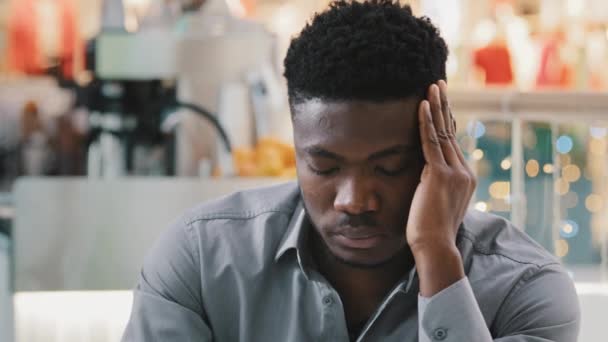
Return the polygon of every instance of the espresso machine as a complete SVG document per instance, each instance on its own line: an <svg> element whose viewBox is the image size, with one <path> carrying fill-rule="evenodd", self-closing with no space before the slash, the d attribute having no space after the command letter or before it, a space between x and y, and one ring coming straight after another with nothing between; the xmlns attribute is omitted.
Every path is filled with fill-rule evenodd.
<svg viewBox="0 0 608 342"><path fill-rule="evenodd" d="M140 18L139 29L134 32L127 31L120 17L124 15L120 0L104 2L104 25L102 31L89 45L87 62L95 77L88 89L88 109L90 113L90 129L87 158L87 174L91 177L118 177L132 175L209 176L213 170L221 170L221 176L233 176L231 152L233 146L248 146L254 143L257 136L265 135L277 127L271 123L286 106L286 96L281 87L275 48L275 38L260 25L233 17L224 0L198 1L198 7L189 2L180 9L158 10L147 17Z"/></svg>

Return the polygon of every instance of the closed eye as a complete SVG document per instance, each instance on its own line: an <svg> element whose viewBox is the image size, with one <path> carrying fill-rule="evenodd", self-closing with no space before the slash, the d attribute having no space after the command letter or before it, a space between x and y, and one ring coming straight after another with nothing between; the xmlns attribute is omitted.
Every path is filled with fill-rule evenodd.
<svg viewBox="0 0 608 342"><path fill-rule="evenodd" d="M379 173L386 176L396 176L400 175L409 168L405 165L396 169L390 169L382 167L376 167L375 170Z"/></svg>
<svg viewBox="0 0 608 342"><path fill-rule="evenodd" d="M318 169L308 164L308 168L314 173L318 175L325 176L331 175L332 174L338 171L339 169L340 168L336 167L325 169Z"/></svg>

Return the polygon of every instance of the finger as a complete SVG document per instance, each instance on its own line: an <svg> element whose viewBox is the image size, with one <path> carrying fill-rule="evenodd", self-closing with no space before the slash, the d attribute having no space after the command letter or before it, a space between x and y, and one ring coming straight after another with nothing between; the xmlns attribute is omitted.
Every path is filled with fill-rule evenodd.
<svg viewBox="0 0 608 342"><path fill-rule="evenodd" d="M420 103L419 110L419 122L420 138L424 157L427 164L444 165L446 164L436 132L430 107L429 101L424 100Z"/></svg>
<svg viewBox="0 0 608 342"><path fill-rule="evenodd" d="M469 174L473 175L471 170L456 138L457 127L456 126L456 121L452 113L451 109L447 103L447 95L445 101L442 98L442 103L447 105L441 107L447 111L450 124L449 131L453 132L450 136L450 141L457 158L459 162L469 173ZM445 81L439 81L443 83L445 87Z"/></svg>
<svg viewBox="0 0 608 342"><path fill-rule="evenodd" d="M456 138L456 122L448 105L447 111L448 109L451 124L451 128L454 133L450 135L450 140L453 148L458 159L460 163L460 168L464 170L469 179L469 188L467 189L466 198L461 204L460 211L461 218L464 216L469 206L471 198L475 190L476 185L475 176L466 160L458 142Z"/></svg>
<svg viewBox="0 0 608 342"><path fill-rule="evenodd" d="M460 162L463 168L468 176L470 181L470 185L467 194L466 201L463 201L462 205L461 212L462 217L464 217L470 203L470 199L471 199L475 191L476 185L476 178L467 161L457 140L453 134L452 139L452 144ZM456 133L456 122L450 110L450 115L453 129Z"/></svg>
<svg viewBox="0 0 608 342"><path fill-rule="evenodd" d="M455 152L450 140L452 135L448 133L446 124L451 126L451 120L445 121L442 109L439 87L435 84L432 84L430 92L430 101L433 120L440 120L442 124L435 123L435 128L446 163L451 166L459 166L460 162Z"/></svg>
<svg viewBox="0 0 608 342"><path fill-rule="evenodd" d="M441 104L439 92L439 88L436 84L432 84L429 89L428 99L430 103L432 117L435 127L436 132L441 139L446 133L446 125L445 125L441 107Z"/></svg>
<svg viewBox="0 0 608 342"><path fill-rule="evenodd" d="M453 116L450 108L448 106L447 111L448 109L451 125L451 129L454 134L450 135L451 139L450 138L451 142L453 148L460 163L466 168L468 168L468 164L460 147L456 138L456 122Z"/></svg>
<svg viewBox="0 0 608 342"><path fill-rule="evenodd" d="M451 115L447 95L447 84L443 79L438 82L439 87L440 99L441 107L444 121L448 135L455 134L455 130L453 125L453 121Z"/></svg>

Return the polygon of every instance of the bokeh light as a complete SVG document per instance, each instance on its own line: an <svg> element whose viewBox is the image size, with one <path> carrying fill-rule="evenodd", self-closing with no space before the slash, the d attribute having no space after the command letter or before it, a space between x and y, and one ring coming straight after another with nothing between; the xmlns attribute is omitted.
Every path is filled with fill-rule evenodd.
<svg viewBox="0 0 608 342"><path fill-rule="evenodd" d="M566 135L562 135L557 139L556 144L556 148L559 153L564 154L568 153L572 150L573 146L573 141L571 137Z"/></svg>
<svg viewBox="0 0 608 342"><path fill-rule="evenodd" d="M575 182L579 180L581 176L581 171L580 169L577 165L571 164L566 166L562 169L562 175L565 180L569 182Z"/></svg>
<svg viewBox="0 0 608 342"><path fill-rule="evenodd" d="M590 135L595 138L599 138L597 139L603 138L607 135L608 131L608 129L604 127L592 127L594 126L590 127Z"/></svg>
<svg viewBox="0 0 608 342"><path fill-rule="evenodd" d="M590 194L585 200L585 206L587 210L593 213L596 213L601 211L603 206L603 200L601 196L597 194Z"/></svg>
<svg viewBox="0 0 608 342"><path fill-rule="evenodd" d="M474 160L478 161L484 158L484 153L481 149L477 149L473 151L472 156Z"/></svg>
<svg viewBox="0 0 608 342"><path fill-rule="evenodd" d="M561 258L566 256L568 254L569 250L569 245L567 241L562 239L558 240L557 239L555 246L555 252L557 256Z"/></svg>
<svg viewBox="0 0 608 342"><path fill-rule="evenodd" d="M485 202L482 201L475 203L474 208L479 211L486 212L488 211L488 204Z"/></svg>
<svg viewBox="0 0 608 342"><path fill-rule="evenodd" d="M498 199L506 199L510 194L510 182L504 181L499 181L492 183L489 188L489 192L492 197Z"/></svg>
<svg viewBox="0 0 608 342"><path fill-rule="evenodd" d="M467 131L468 135L477 139L481 137L485 134L486 130L486 129L485 125L481 122L477 120L473 120L475 121L470 121L467 125Z"/></svg>
<svg viewBox="0 0 608 342"><path fill-rule="evenodd" d="M575 222L571 220L563 220L561 224L560 231L560 235L561 237L566 239L571 238L577 235L579 230L579 225Z"/></svg>
<svg viewBox="0 0 608 342"><path fill-rule="evenodd" d="M500 164L502 169L505 170L509 170L511 168L512 164L511 158L510 157L506 157L508 158L503 159Z"/></svg>
<svg viewBox="0 0 608 342"><path fill-rule="evenodd" d="M540 166L537 160L532 159L527 162L525 168L527 175L532 178L536 177L538 175L540 168Z"/></svg>

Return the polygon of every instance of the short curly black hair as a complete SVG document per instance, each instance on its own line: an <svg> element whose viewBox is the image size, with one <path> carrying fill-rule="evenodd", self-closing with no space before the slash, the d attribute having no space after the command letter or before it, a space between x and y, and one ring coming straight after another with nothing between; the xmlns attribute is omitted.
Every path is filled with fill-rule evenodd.
<svg viewBox="0 0 608 342"><path fill-rule="evenodd" d="M295 104L310 98L320 98L324 100L360 100L378 102L401 99L413 96L424 97L429 86L441 79L446 79L445 67L448 51L445 41L440 37L438 29L425 17L414 16L410 7L391 0L368 0L361 2L340 0L331 3L329 9L314 16L298 36L291 41L284 63L290 104Z"/></svg>

